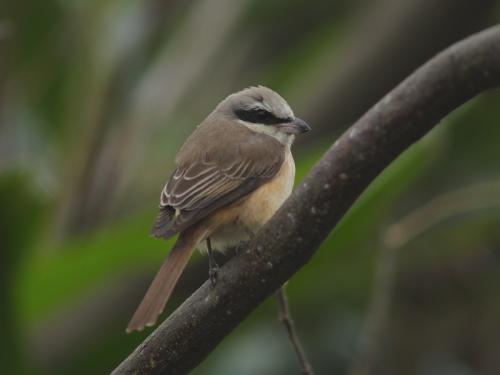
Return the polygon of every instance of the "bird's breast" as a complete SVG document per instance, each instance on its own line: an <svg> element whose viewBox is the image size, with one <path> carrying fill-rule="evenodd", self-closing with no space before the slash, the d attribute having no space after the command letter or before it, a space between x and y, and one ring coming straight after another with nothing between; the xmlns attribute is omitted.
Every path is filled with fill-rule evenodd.
<svg viewBox="0 0 500 375"><path fill-rule="evenodd" d="M258 188L236 203L224 209L220 210L209 218L210 222L217 224L210 236L211 241L214 249L222 251L228 248L236 246L239 242L244 241L249 239L249 233L254 233L264 224L270 219L292 192L295 175L295 164L291 153L289 147L286 147L285 156L282 166L276 175L269 181ZM198 246L202 252L206 251L206 245L204 240Z"/></svg>
<svg viewBox="0 0 500 375"><path fill-rule="evenodd" d="M284 161L278 173L268 182L261 186L253 192L249 194L243 202L238 219L241 224L254 232L270 219L292 192L295 175L295 164L289 148L287 147Z"/></svg>

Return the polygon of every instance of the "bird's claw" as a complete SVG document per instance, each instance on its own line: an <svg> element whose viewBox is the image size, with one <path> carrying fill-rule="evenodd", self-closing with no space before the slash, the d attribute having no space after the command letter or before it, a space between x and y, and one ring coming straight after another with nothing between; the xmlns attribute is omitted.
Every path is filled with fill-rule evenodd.
<svg viewBox="0 0 500 375"><path fill-rule="evenodd" d="M215 263L209 267L209 278L212 285L212 286L216 286L219 268L219 266Z"/></svg>
<svg viewBox="0 0 500 375"><path fill-rule="evenodd" d="M240 253L243 249L245 249L249 242L249 240L243 240L245 241L240 241L236 246L235 251L236 253Z"/></svg>

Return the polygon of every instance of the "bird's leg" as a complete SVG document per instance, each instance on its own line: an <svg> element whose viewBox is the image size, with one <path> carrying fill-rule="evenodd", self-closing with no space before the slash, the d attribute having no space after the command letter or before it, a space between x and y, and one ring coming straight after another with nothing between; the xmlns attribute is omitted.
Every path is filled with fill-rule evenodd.
<svg viewBox="0 0 500 375"><path fill-rule="evenodd" d="M285 327L290 341L295 351L299 361L302 368L302 373L305 375L314 375L314 373L311 365L307 358L297 334L297 332L291 315L287 297L285 289L285 283L276 293L276 297L278 302L279 308L279 320L283 323Z"/></svg>
<svg viewBox="0 0 500 375"><path fill-rule="evenodd" d="M206 242L209 261L209 277L212 284L212 286L216 284L219 267L215 260L213 253L213 250L212 250L210 237L207 237Z"/></svg>

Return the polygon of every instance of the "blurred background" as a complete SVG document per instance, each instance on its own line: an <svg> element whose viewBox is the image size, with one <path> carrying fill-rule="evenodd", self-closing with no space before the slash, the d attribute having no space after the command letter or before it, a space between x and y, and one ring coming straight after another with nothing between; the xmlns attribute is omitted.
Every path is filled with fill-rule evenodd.
<svg viewBox="0 0 500 375"><path fill-rule="evenodd" d="M173 167L173 157L187 135L225 95L251 85L264 84L280 92L314 130L294 145L299 181L335 139L375 102L422 63L453 42L500 21L500 0L270 0L153 0L27 1L5 0L0 4L0 313L0 359L2 374L108 374L148 333L125 335L125 326L172 243L151 239L148 234L156 213L160 192ZM288 288L295 321L317 374L500 374L500 94L498 90L483 95L464 105L387 169L366 192L309 263L291 281ZM271 297L240 325L192 374L294 374L300 371ZM164 317L207 279L207 260L196 254L182 278Z"/></svg>

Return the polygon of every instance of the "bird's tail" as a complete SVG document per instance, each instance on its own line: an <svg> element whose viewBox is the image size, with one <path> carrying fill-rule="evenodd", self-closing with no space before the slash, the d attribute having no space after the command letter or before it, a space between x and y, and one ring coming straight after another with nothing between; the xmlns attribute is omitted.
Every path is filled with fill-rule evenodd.
<svg viewBox="0 0 500 375"><path fill-rule="evenodd" d="M151 326L155 324L158 317L162 312L172 292L193 251L197 245L206 235L206 230L199 228L194 228L183 231L179 236L174 246L161 266L138 308L135 312L126 329L127 333L137 330L141 331L147 326Z"/></svg>

